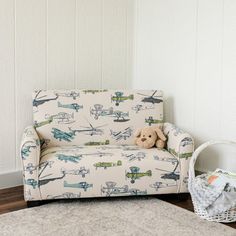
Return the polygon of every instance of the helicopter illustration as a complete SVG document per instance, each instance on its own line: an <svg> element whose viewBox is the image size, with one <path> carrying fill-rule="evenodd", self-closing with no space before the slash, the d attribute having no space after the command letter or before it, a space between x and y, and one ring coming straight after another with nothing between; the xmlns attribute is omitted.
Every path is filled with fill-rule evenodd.
<svg viewBox="0 0 236 236"><path fill-rule="evenodd" d="M39 179L39 186L41 186L53 181L60 180L58 179L63 179L65 176L66 175L65 172L62 171L62 175L58 177L56 177L45 179L44 178L52 175L53 174L49 174L44 176Z"/></svg>
<svg viewBox="0 0 236 236"><path fill-rule="evenodd" d="M72 92L68 92L62 93L64 92L58 92L54 94L57 96L68 97L72 97L75 101L76 98L80 96L80 93L75 91L70 91Z"/></svg>
<svg viewBox="0 0 236 236"><path fill-rule="evenodd" d="M87 189L93 187L93 184L89 184L86 182L80 182L72 184L71 184L66 181L64 181L64 187L77 188L81 188L85 190L83 191L87 191Z"/></svg>
<svg viewBox="0 0 236 236"><path fill-rule="evenodd" d="M113 108L111 107L107 109L103 109L103 105L99 104L95 104L94 107L95 108L90 108L90 115L93 115L96 120L101 116L108 116L113 114Z"/></svg>
<svg viewBox="0 0 236 236"><path fill-rule="evenodd" d="M169 162L173 164L173 165L177 163L178 163L178 161L175 157L161 158L159 156L155 155L153 156L155 160L160 161Z"/></svg>
<svg viewBox="0 0 236 236"><path fill-rule="evenodd" d="M137 94L144 96L145 96L142 100L142 102L147 103L153 103L151 104L159 103L163 102L163 100L159 98L157 98L161 96L156 96L154 95L158 92L157 91L156 89L151 96L146 95L139 93Z"/></svg>
<svg viewBox="0 0 236 236"><path fill-rule="evenodd" d="M154 109L154 107L153 106L149 106L148 108L148 106L144 106L141 104L137 104L136 106L132 107L132 111L133 109L136 113L140 113L138 112L145 110Z"/></svg>
<svg viewBox="0 0 236 236"><path fill-rule="evenodd" d="M68 104L63 104L59 102L58 103L58 107L66 108L75 110L77 112L84 107L82 106L84 105L80 105L76 103Z"/></svg>
<svg viewBox="0 0 236 236"><path fill-rule="evenodd" d="M160 188L164 188L177 186L176 182L175 184L173 183L167 183L159 182L155 182L155 183L150 185L150 187L154 188L157 192Z"/></svg>
<svg viewBox="0 0 236 236"><path fill-rule="evenodd" d="M56 128L52 128L51 134L52 133L54 137L54 138L59 140L60 141L64 140L63 141L71 142L72 140L73 138L74 140L75 132L73 131L69 132L65 132L60 130Z"/></svg>
<svg viewBox="0 0 236 236"><path fill-rule="evenodd" d="M192 145L193 143L192 139L190 137L186 137L181 141L180 145L183 147L187 146L188 145Z"/></svg>
<svg viewBox="0 0 236 236"><path fill-rule="evenodd" d="M120 103L125 101L128 100L132 100L134 99L134 95L133 94L126 96L122 95L124 94L123 92L119 92L117 91L114 96L111 96L111 101L116 103L114 104L117 106L119 106Z"/></svg>
<svg viewBox="0 0 236 236"><path fill-rule="evenodd" d="M132 134L132 129L129 127L121 131L114 131L110 130L112 138L116 139L114 140L119 140L123 139L125 140L131 136Z"/></svg>
<svg viewBox="0 0 236 236"><path fill-rule="evenodd" d="M103 92L109 91L105 89L103 90L84 90L82 91L86 94L89 93L93 94Z"/></svg>
<svg viewBox="0 0 236 236"><path fill-rule="evenodd" d="M83 129L71 130L73 129L69 128L72 132L76 133L76 132L80 133L84 133L91 136L96 135L102 135L104 132L101 128L105 126L106 126L108 125L103 125L95 127L89 122L88 121L89 125L88 127L79 126Z"/></svg>
<svg viewBox="0 0 236 236"><path fill-rule="evenodd" d="M177 159L176 164L176 165L173 170L174 171L169 171L157 168L155 169L158 170L163 171L168 173L162 174L161 173L161 178L164 179L170 179L175 181L179 180L180 176L179 172L176 172L177 169L179 165L179 161Z"/></svg>
<svg viewBox="0 0 236 236"><path fill-rule="evenodd" d="M53 120L53 119L49 117L44 121L39 122L35 121L34 123L34 127L37 128L38 128L51 123Z"/></svg>
<svg viewBox="0 0 236 236"><path fill-rule="evenodd" d="M75 198L79 198L81 197L81 193L77 194L75 194L70 192L66 192L60 195L53 196L51 195L47 195L47 199L66 199Z"/></svg>
<svg viewBox="0 0 236 236"><path fill-rule="evenodd" d="M147 176L151 177L152 176L152 172L153 171L149 170L145 172L140 172L140 168L135 166L131 166L133 167L130 167L130 171L132 172L126 172L126 177L131 179L131 181L130 181L132 184L135 183L135 180L140 179L142 177Z"/></svg>
<svg viewBox="0 0 236 236"><path fill-rule="evenodd" d="M33 100L33 105L34 107L38 107L38 106L50 101L55 100L58 98L57 94L54 98L50 98L42 99L47 96L48 95L46 95L39 97L38 98L39 94L43 91L41 90L39 90L36 94L35 98Z"/></svg>
<svg viewBox="0 0 236 236"><path fill-rule="evenodd" d="M53 163L55 162L53 161L43 161L45 162L41 162L39 165L39 178L43 172L47 167L51 168Z"/></svg>
<svg viewBox="0 0 236 236"><path fill-rule="evenodd" d="M140 161L146 157L146 154L143 152L138 152L135 154L131 153L133 154L126 154L122 153L122 156L124 156L130 160L128 161L133 161L137 160Z"/></svg>
<svg viewBox="0 0 236 236"><path fill-rule="evenodd" d="M52 115L46 114L45 116L46 120L47 118L53 120L57 120L57 123L60 124L69 124L75 122L73 119L74 117L74 113L68 114L70 113L62 112L57 113L59 114Z"/></svg>
<svg viewBox="0 0 236 236"><path fill-rule="evenodd" d="M83 179L84 177L85 179L86 174L89 174L90 172L90 170L89 169L85 169L85 167L81 167L78 169L67 170L62 168L61 171L62 171L66 174L73 175L81 175Z"/></svg>
<svg viewBox="0 0 236 236"><path fill-rule="evenodd" d="M41 138L40 140L40 144L41 150L46 148L50 142L50 140L48 139Z"/></svg>

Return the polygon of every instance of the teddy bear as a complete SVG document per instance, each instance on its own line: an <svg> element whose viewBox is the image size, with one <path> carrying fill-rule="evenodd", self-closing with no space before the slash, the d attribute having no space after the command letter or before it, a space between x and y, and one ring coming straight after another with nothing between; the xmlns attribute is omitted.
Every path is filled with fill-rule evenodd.
<svg viewBox="0 0 236 236"><path fill-rule="evenodd" d="M140 129L135 132L135 144L143 148L151 148L154 146L156 146L158 148L164 148L165 146L166 137L165 136L162 131L159 127L143 127L145 128Z"/></svg>

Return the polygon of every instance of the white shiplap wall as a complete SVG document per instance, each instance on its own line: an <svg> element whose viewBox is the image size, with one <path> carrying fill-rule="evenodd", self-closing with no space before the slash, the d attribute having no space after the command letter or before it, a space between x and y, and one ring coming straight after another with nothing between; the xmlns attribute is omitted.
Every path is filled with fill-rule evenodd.
<svg viewBox="0 0 236 236"><path fill-rule="evenodd" d="M21 183L20 171L21 167L19 156L19 145L24 127L32 123L32 112L31 91L35 89L104 88L124 88L130 86L129 80L131 75L133 36L133 0L0 0L0 79L1 83L0 104L1 109L0 120L0 151L0 188Z"/></svg>
<svg viewBox="0 0 236 236"><path fill-rule="evenodd" d="M165 109L166 119L173 122L188 131L194 136L197 145L209 139L227 139L236 140L236 42L236 0L136 0L135 45L135 62L133 87L138 88L150 88L157 87L164 90L167 98ZM221 146L210 149L203 154L197 164L197 168L203 171L220 167L236 171L236 149Z"/></svg>

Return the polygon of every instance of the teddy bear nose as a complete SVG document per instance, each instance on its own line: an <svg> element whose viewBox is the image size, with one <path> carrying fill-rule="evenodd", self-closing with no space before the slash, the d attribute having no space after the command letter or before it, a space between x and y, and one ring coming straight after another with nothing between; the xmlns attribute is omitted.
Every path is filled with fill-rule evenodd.
<svg viewBox="0 0 236 236"><path fill-rule="evenodd" d="M143 142L146 141L146 138L141 138L142 143Z"/></svg>

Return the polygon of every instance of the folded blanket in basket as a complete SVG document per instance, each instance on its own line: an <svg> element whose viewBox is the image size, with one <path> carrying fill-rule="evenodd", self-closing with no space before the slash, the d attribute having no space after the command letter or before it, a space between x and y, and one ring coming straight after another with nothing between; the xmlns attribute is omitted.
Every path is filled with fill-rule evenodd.
<svg viewBox="0 0 236 236"><path fill-rule="evenodd" d="M231 208L236 206L236 188L232 186L231 186L227 183L220 185L215 186L208 183L208 179L209 175L207 174L202 174L204 175L197 176L194 180L190 180L189 185L189 190L191 194L191 196L193 200L202 210L206 210L209 215L212 216L223 212L230 209Z"/></svg>

